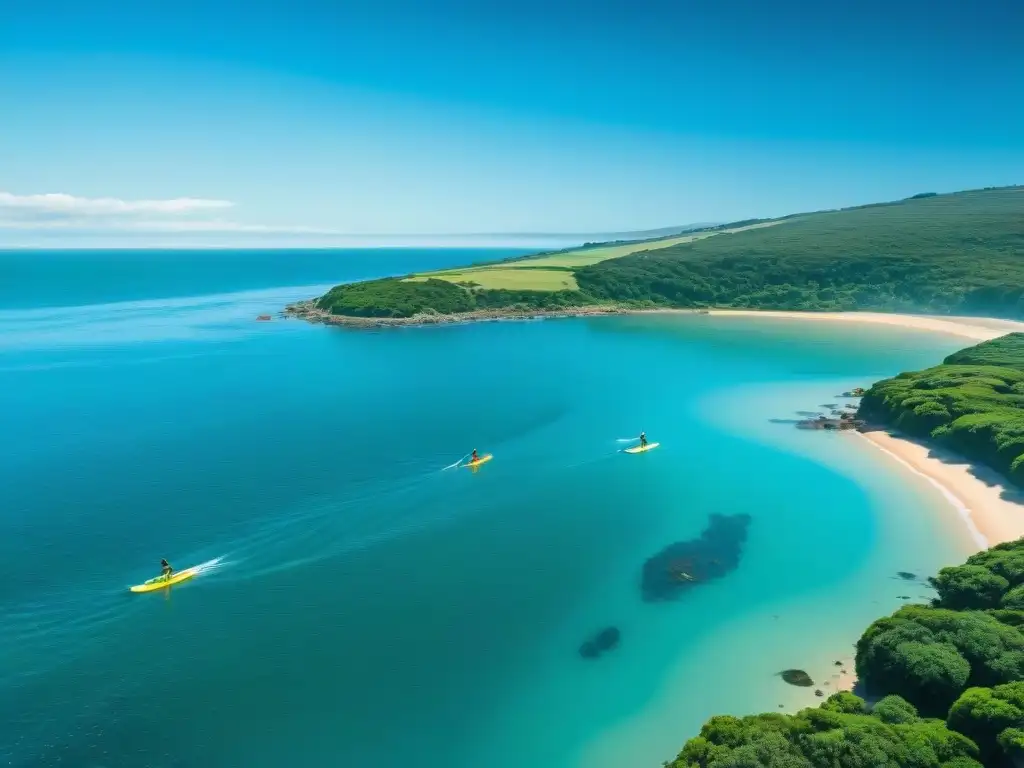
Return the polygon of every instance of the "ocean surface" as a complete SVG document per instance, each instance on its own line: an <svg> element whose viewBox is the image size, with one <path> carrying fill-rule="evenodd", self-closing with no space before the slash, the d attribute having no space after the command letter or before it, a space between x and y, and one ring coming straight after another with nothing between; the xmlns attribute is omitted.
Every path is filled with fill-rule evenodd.
<svg viewBox="0 0 1024 768"><path fill-rule="evenodd" d="M254 318L340 281L457 264L503 255L478 251L116 253L0 253L0 370L5 446L0 463L0 765L135 768L311 767L396 768L653 768L672 756L710 714L789 710L817 703L812 690L788 687L776 673L804 667L826 691L866 623L928 593L925 584L899 580L897 570L927 576L972 549L961 520L939 493L855 435L798 431L789 421L842 400L841 391L935 361L965 344L946 337L880 327L705 316L654 316L515 322L365 332ZM157 574L162 556L178 568L202 564L200 576L165 593L133 595L126 588ZM675 591L657 580L693 554L716 575ZM607 626L619 629L620 644L597 658L581 658L579 646ZM635 457L620 452L643 429L661 448ZM496 457L478 471L451 466L475 447ZM647 568L644 563L673 545L686 555Z"/></svg>

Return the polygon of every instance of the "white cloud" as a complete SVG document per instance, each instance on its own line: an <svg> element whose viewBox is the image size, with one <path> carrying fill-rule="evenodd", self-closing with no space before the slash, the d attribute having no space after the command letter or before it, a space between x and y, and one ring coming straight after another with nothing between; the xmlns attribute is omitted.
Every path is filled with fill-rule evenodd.
<svg viewBox="0 0 1024 768"><path fill-rule="evenodd" d="M12 230L57 232L61 231L78 233L95 232L141 232L164 233L217 232L232 233L305 234L342 235L338 230L300 226L281 226L250 224L216 219L210 220L136 220L112 222L100 220L84 220L75 218L43 220L5 220L0 216L0 229Z"/></svg>
<svg viewBox="0 0 1024 768"><path fill-rule="evenodd" d="M277 226L237 222L215 217L216 212L235 207L233 201L197 198L130 200L115 198L89 198L60 193L20 195L0 190L0 230L34 231L41 233L158 233L163 234L196 233L304 234L327 235L342 234L334 230L300 226Z"/></svg>
<svg viewBox="0 0 1024 768"><path fill-rule="evenodd" d="M233 201L193 198L178 198L159 200L124 200L116 198L84 198L62 193L18 195L0 190L0 214L9 213L48 216L60 215L84 217L89 216L113 216L143 214L174 215L190 214L234 207Z"/></svg>

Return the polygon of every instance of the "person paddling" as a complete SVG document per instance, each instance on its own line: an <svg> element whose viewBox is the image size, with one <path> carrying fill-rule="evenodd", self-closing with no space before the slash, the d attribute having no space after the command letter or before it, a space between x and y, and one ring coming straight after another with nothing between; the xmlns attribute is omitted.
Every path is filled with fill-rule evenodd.
<svg viewBox="0 0 1024 768"><path fill-rule="evenodd" d="M474 448L471 455L470 463L473 464L479 462L479 457L477 449Z"/></svg>
<svg viewBox="0 0 1024 768"><path fill-rule="evenodd" d="M640 440L640 448L646 448L648 444L645 432L641 432L639 440Z"/></svg>
<svg viewBox="0 0 1024 768"><path fill-rule="evenodd" d="M166 559L161 559L162 574L163 578L169 580L173 573L173 568Z"/></svg>

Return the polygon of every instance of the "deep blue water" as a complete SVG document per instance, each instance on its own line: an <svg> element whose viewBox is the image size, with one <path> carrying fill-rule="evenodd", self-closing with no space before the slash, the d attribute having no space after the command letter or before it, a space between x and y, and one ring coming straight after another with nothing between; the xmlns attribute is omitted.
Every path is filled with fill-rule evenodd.
<svg viewBox="0 0 1024 768"><path fill-rule="evenodd" d="M709 714L811 703L772 675L788 665L825 670L870 618L898 606L895 570L929 571L961 554L936 492L915 486L853 437L802 433L769 420L830 402L840 390L935 361L960 345L944 338L880 329L713 317L608 318L359 332L289 321L254 322L317 284L474 261L487 253L331 253L259 254L3 254L5 295L20 298L0 311L0 375L7 449L0 460L0 562L4 563L0 652L0 758L15 766L322 766L476 768L661 765ZM643 562L665 546L701 535L713 513L750 516L738 568L670 603L644 603L640 588ZM165 595L129 595L126 587L153 575L162 556L178 567L209 563L202 575ZM598 660L582 661L576 648L607 624L621 629L622 646ZM496 457L479 472L444 468L475 447ZM663 447L640 457L619 450L642 429Z"/></svg>
<svg viewBox="0 0 1024 768"><path fill-rule="evenodd" d="M392 248L384 249L304 249L282 250L253 249L169 250L86 250L0 251L0 309L54 306L73 306L150 299L203 295L352 281L442 268L524 254L522 249L452 249Z"/></svg>

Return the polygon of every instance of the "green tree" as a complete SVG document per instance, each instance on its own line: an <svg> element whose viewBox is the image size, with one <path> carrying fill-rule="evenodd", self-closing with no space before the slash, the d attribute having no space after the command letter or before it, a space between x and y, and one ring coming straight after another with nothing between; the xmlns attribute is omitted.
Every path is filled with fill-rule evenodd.
<svg viewBox="0 0 1024 768"><path fill-rule="evenodd" d="M1006 729L1024 727L1024 682L1017 682L991 688L970 688L954 703L949 712L947 723L950 728L965 735L978 745L983 759L987 762L1002 752L998 740L1000 736Z"/></svg>

